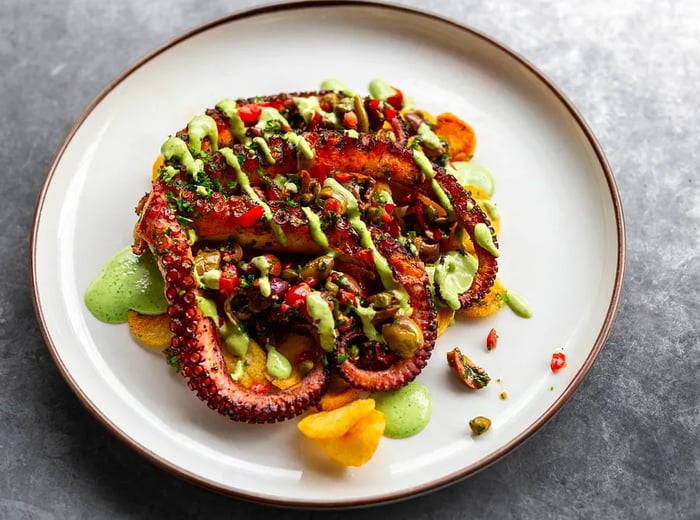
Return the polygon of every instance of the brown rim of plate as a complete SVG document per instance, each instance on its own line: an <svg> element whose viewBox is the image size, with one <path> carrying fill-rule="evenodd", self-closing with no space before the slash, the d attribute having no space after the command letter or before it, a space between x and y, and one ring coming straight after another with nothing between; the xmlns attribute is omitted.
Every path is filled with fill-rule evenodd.
<svg viewBox="0 0 700 520"><path fill-rule="evenodd" d="M429 12L414 8L372 1L342 0L312 0L269 5L241 11L212 21L181 34L142 58L111 81L89 104L71 127L50 164L36 203L31 232L29 259L29 272L33 304L45 342L62 376L85 407L115 436L159 467L189 482L216 492L257 503L294 508L326 509L360 507L394 502L411 498L436 490L475 474L519 446L549 420L565 404L585 378L603 347L610 331L618 307L623 280L625 260L625 235L622 206L614 177L600 146L581 115L555 84L546 77L527 60L512 50L479 31ZM56 168L76 132L101 101L128 76L160 54L187 39L218 26L234 21L287 10L310 9L320 7L355 7L390 10L404 14L421 16L465 31L495 47L521 64L550 90L566 108L586 137L604 171L615 213L618 243L616 275L612 295L604 321L592 349L581 368L562 394L542 415L510 442L471 465L431 482L377 497L345 500L334 503L301 503L262 497L229 489L175 466L130 438L95 406L73 379L60 358L47 328L39 301L35 272L35 249L38 225L46 193Z"/></svg>

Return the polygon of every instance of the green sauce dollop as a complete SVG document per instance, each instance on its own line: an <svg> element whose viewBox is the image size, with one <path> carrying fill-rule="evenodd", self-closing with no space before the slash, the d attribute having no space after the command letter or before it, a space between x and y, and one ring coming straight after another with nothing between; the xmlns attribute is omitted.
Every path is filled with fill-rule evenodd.
<svg viewBox="0 0 700 520"><path fill-rule="evenodd" d="M151 254L147 252L138 257L132 253L131 247L127 246L111 257L100 273L89 286L85 292L84 299L87 308L98 320L108 323L123 323L127 321L128 315L128 310L134 310L143 314L163 314L167 309L167 303L164 294L164 284L155 262Z"/></svg>
<svg viewBox="0 0 700 520"><path fill-rule="evenodd" d="M516 315L525 318L531 318L533 313L531 308L528 303L523 296L522 296L509 290L508 289L506 303Z"/></svg>
<svg viewBox="0 0 700 520"><path fill-rule="evenodd" d="M470 161L468 162L457 161L450 164L446 167L446 171L455 177L462 186L470 185L475 186L492 198L495 191L495 179L491 171L482 165Z"/></svg>
<svg viewBox="0 0 700 520"><path fill-rule="evenodd" d="M457 310L461 307L460 296L469 290L478 267L478 262L472 257L456 251L452 251L443 256L439 264L435 265L432 280L434 284L438 286L440 296L452 310Z"/></svg>
<svg viewBox="0 0 700 520"><path fill-rule="evenodd" d="M432 414L432 398L427 388L417 382L412 382L397 390L386 392L376 392L371 395L376 404L376 409L385 415L386 421L385 436L398 439L410 437L422 431L428 423Z"/></svg>

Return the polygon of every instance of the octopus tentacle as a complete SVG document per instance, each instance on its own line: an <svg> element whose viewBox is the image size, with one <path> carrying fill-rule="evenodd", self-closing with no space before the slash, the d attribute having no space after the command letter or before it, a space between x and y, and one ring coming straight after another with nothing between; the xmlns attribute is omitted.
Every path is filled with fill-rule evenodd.
<svg viewBox="0 0 700 520"><path fill-rule="evenodd" d="M411 318L419 324L423 331L424 344L409 358L401 358L386 369L376 371L359 368L347 355L348 348L357 340L364 336L360 330L352 330L340 337L336 347L336 356L344 361L338 365L339 373L351 386L368 391L384 391L398 388L415 379L426 365L430 357L437 338L437 315L435 305L428 288L429 284L427 274L421 262L413 260L401 245L384 234L381 240L376 240L381 232L375 229L372 233L379 252L389 260L394 276L407 291L413 312Z"/></svg>
<svg viewBox="0 0 700 520"><path fill-rule="evenodd" d="M212 319L204 316L196 302L199 291L191 271L194 262L187 234L166 202L163 191L156 186L145 205L144 211L136 229L137 238L145 240L153 252L166 283L165 294L169 304L168 311L174 336L166 354L176 361L181 373L188 381L188 385L209 407L234 420L255 423L281 421L298 415L317 402L325 391L329 381L329 371L320 360L316 360L312 369L303 379L298 387L272 394L259 394L247 388L231 378L223 357L221 344Z"/></svg>

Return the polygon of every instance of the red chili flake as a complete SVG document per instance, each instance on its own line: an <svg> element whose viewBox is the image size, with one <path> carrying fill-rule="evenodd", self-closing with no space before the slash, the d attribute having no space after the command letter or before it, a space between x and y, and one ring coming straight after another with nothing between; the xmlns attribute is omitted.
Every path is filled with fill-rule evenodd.
<svg viewBox="0 0 700 520"><path fill-rule="evenodd" d="M567 365L566 356L563 352L556 352L552 354L552 358L550 364L551 369L554 373L558 371Z"/></svg>
<svg viewBox="0 0 700 520"><path fill-rule="evenodd" d="M343 121L344 125L348 128L353 129L357 129L358 124L358 120L357 115L353 112L347 112L344 114Z"/></svg>
<svg viewBox="0 0 700 520"><path fill-rule="evenodd" d="M388 97L386 101L397 110L401 110L403 103L403 94L401 90L396 88L392 86L391 88L395 91L394 95Z"/></svg>
<svg viewBox="0 0 700 520"><path fill-rule="evenodd" d="M255 104L251 104L249 105L245 105L239 108L238 111L239 116L243 122L247 125L251 125L258 121L260 115L262 110L262 106Z"/></svg>
<svg viewBox="0 0 700 520"><path fill-rule="evenodd" d="M499 337L495 329L496 328L492 328L488 334L486 340L486 346L488 351L493 350L496 348L497 344L498 337Z"/></svg>
<svg viewBox="0 0 700 520"><path fill-rule="evenodd" d="M248 388L253 392L262 394L263 393L267 393L269 390L269 385L268 385L264 383L254 383Z"/></svg>
<svg viewBox="0 0 700 520"><path fill-rule="evenodd" d="M251 227L263 216L264 212L264 206L260 205L251 208L244 213L239 217L239 222L241 226L246 227Z"/></svg>
<svg viewBox="0 0 700 520"><path fill-rule="evenodd" d="M228 265L222 272L219 281L219 291L227 295L233 293L240 283L240 278L237 269L235 265Z"/></svg>

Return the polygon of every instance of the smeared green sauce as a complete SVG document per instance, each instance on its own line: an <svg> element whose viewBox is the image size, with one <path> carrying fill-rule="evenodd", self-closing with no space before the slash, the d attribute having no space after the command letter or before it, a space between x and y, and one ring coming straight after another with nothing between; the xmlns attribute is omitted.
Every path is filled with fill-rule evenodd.
<svg viewBox="0 0 700 520"><path fill-rule="evenodd" d="M517 315L524 318L532 318L533 312L530 306L523 296L522 296L509 290L508 289L507 294L506 302L510 309Z"/></svg>
<svg viewBox="0 0 700 520"><path fill-rule="evenodd" d="M468 291L473 281L473 278L478 268L478 262L472 257L457 251L452 251L443 256L440 261L434 268L433 278L434 284L438 286L440 296L452 310L458 310L461 306L459 298L461 295Z"/></svg>
<svg viewBox="0 0 700 520"><path fill-rule="evenodd" d="M188 125L189 145L191 150L194 155L199 155L201 151L201 145L203 138L209 137L213 152L218 149L218 131L215 120L207 115L197 115L190 121Z"/></svg>
<svg viewBox="0 0 700 520"><path fill-rule="evenodd" d="M482 223L478 223L474 228L474 235L477 243L495 257L499 257L500 253L496 247L491 232L486 224Z"/></svg>
<svg viewBox="0 0 700 520"><path fill-rule="evenodd" d="M386 426L384 435L388 437L398 439L410 437L422 431L428 423L432 414L432 398L427 388L417 382L412 382L398 390L386 392L377 392L370 395L376 401L376 408L386 416Z"/></svg>
<svg viewBox="0 0 700 520"><path fill-rule="evenodd" d="M264 202L252 188L248 176L242 170L237 157L230 148L226 147L220 150L221 155L223 156L229 166L233 168L236 173L238 183L243 191L253 200L258 204L262 206L264 211L263 215L269 224L277 241L282 245L286 245L287 241L286 236L280 225L274 221L272 211L268 204Z"/></svg>
<svg viewBox="0 0 700 520"><path fill-rule="evenodd" d="M370 80L369 87L369 91L372 98L382 101L386 101L390 97L395 95L396 93L395 89L389 85L389 83L384 80L380 78Z"/></svg>
<svg viewBox="0 0 700 520"><path fill-rule="evenodd" d="M167 303L164 296L164 283L151 253L145 253L140 256L134 255L129 245L112 256L99 274L88 287L84 296L84 301L88 309L98 320L108 323L123 323L127 321L129 309L144 314L163 314L167 309Z"/></svg>
<svg viewBox="0 0 700 520"><path fill-rule="evenodd" d="M306 305L306 309L309 315L314 319L319 335L321 347L327 352L331 352L335 345L336 333L333 315L328 303L321 295L318 291L313 291L307 296Z"/></svg>
<svg viewBox="0 0 700 520"><path fill-rule="evenodd" d="M341 80L336 78L328 78L321 82L320 87L321 90L328 90L342 93L346 96L351 97L355 96L355 92L348 88L345 83Z"/></svg>
<svg viewBox="0 0 700 520"><path fill-rule="evenodd" d="M355 306L351 305L350 307L353 312L360 318L364 334L368 339L385 343L383 336L378 332L372 321L376 314L376 311L370 307L366 307L361 305Z"/></svg>
<svg viewBox="0 0 700 520"><path fill-rule="evenodd" d="M475 186L492 198L495 191L495 179L491 171L482 165L470 161L466 162L458 161L450 164L446 167L446 171L455 177L462 186L470 185Z"/></svg>
<svg viewBox="0 0 700 520"><path fill-rule="evenodd" d="M291 376L292 370L292 366L288 359L273 346L268 346L267 351L266 371L275 379L285 379Z"/></svg>
<svg viewBox="0 0 700 520"><path fill-rule="evenodd" d="M288 122L280 113L277 109L270 107L265 107L262 111L255 126L262 131L264 136L268 138L272 135L282 130L291 128Z"/></svg>

